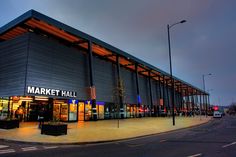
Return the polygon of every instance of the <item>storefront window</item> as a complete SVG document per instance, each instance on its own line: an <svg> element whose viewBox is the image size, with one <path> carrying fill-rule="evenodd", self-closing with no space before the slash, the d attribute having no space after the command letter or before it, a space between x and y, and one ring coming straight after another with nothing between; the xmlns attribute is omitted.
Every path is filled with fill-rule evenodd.
<svg viewBox="0 0 236 157"><path fill-rule="evenodd" d="M110 119L110 111L109 104L106 103L104 107L105 107L104 112L104 118L106 119Z"/></svg>
<svg viewBox="0 0 236 157"><path fill-rule="evenodd" d="M79 113L78 118L79 116L78 120L80 121L84 121L85 115L85 107L84 102L79 102L79 110L78 115Z"/></svg>
<svg viewBox="0 0 236 157"><path fill-rule="evenodd" d="M70 105L69 114L69 121L76 121L77 119L77 114L78 116L77 112L78 114L77 110L78 100L69 100L69 107Z"/></svg>
<svg viewBox="0 0 236 157"><path fill-rule="evenodd" d="M10 111L11 117L13 117L19 119L21 121L28 121L29 119L30 110L29 109L29 104L33 101L33 97L27 96L23 97L15 96L10 98Z"/></svg>
<svg viewBox="0 0 236 157"><path fill-rule="evenodd" d="M69 110L67 100L54 100L53 109L53 119L55 120L68 121L68 108Z"/></svg>
<svg viewBox="0 0 236 157"><path fill-rule="evenodd" d="M114 104L110 104L110 117L111 119L115 119L117 116L116 109L116 105Z"/></svg>
<svg viewBox="0 0 236 157"><path fill-rule="evenodd" d="M57 120L56 121L60 120L60 104L58 103L54 103L53 108L53 120Z"/></svg>
<svg viewBox="0 0 236 157"><path fill-rule="evenodd" d="M0 98L0 119L3 119L7 117L8 113L8 105L9 101L8 98Z"/></svg>
<svg viewBox="0 0 236 157"><path fill-rule="evenodd" d="M60 116L61 121L68 121L68 104L66 103L62 103L61 106L61 118Z"/></svg>
<svg viewBox="0 0 236 157"><path fill-rule="evenodd" d="M90 105L91 101L86 101L85 104L85 120L90 120L92 116L92 107L91 103Z"/></svg>
<svg viewBox="0 0 236 157"><path fill-rule="evenodd" d="M97 102L97 109L98 115L98 119L104 119L104 104L106 103L102 102Z"/></svg>
<svg viewBox="0 0 236 157"><path fill-rule="evenodd" d="M126 105L125 103L123 107L124 113L124 118L128 117L127 116Z"/></svg>

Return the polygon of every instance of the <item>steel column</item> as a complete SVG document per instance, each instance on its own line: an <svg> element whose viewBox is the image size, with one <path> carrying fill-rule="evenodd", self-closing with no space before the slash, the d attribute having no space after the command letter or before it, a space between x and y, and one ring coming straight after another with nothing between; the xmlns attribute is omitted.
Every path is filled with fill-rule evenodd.
<svg viewBox="0 0 236 157"><path fill-rule="evenodd" d="M194 93L193 91L191 97L192 101L191 99L192 109L192 114L194 117L195 111L194 113L195 109L194 107L195 107L194 94Z"/></svg>
<svg viewBox="0 0 236 157"><path fill-rule="evenodd" d="M166 109L167 112L167 110L165 98L166 95L165 90L165 79L163 75L163 84L162 88L163 98L163 109Z"/></svg>
<svg viewBox="0 0 236 157"><path fill-rule="evenodd" d="M181 103L181 112L183 109L183 100L184 102L183 94L183 90L181 85L180 87L180 89L181 93L180 91Z"/></svg>
<svg viewBox="0 0 236 157"><path fill-rule="evenodd" d="M167 100L168 110L169 112L171 110L170 105L170 100L169 93L168 80L166 84L165 83L167 95L166 93L167 96Z"/></svg>
<svg viewBox="0 0 236 157"><path fill-rule="evenodd" d="M92 106L92 120L96 121L97 120L97 116L96 101L96 96L92 96L92 94L96 94L95 91L94 78L93 63L92 47L92 43L89 39L88 43L88 47L89 61L90 81L90 87Z"/></svg>
<svg viewBox="0 0 236 157"><path fill-rule="evenodd" d="M159 75L158 79L159 79L158 83L159 91L159 104L158 102L159 105L157 107L157 114L159 118L160 114L160 110L159 110L161 106L160 102L161 104L161 98L163 100L162 96L161 85L161 79L159 78L161 78ZM162 105L163 105L163 104L162 103Z"/></svg>
<svg viewBox="0 0 236 157"><path fill-rule="evenodd" d="M119 113L119 115L122 120L124 117L124 108L123 99L123 95L120 94L124 91L120 91L125 89L120 89L122 88L120 70L120 65L119 61L120 57L118 56L116 56L116 60L117 74L117 78L118 76L117 81L118 79L117 83L119 96L119 107L120 105L119 110L120 115Z"/></svg>
<svg viewBox="0 0 236 157"><path fill-rule="evenodd" d="M210 101L210 95L208 95L208 100L209 108L211 106ZM219 103L219 105L220 105L220 104Z"/></svg>
<svg viewBox="0 0 236 157"><path fill-rule="evenodd" d="M136 76L135 74L136 78L136 87L137 99L138 105L137 103L138 107L138 111L140 109L141 101L140 93L139 86L138 70L138 66L139 65L135 64L135 72ZM138 117L141 117L141 115L139 112Z"/></svg>
<svg viewBox="0 0 236 157"><path fill-rule="evenodd" d="M149 70L149 81L148 79L149 85L150 98L151 104L151 111L150 109L151 113L151 116L155 115L153 113L153 99L152 92L151 79L151 75Z"/></svg>

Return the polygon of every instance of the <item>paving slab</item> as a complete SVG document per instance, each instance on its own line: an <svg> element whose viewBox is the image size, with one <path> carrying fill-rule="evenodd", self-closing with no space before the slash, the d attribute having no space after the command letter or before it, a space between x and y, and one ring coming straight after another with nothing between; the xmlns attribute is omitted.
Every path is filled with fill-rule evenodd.
<svg viewBox="0 0 236 157"><path fill-rule="evenodd" d="M119 129L118 126L118 120L108 120L90 121L82 122L68 123L68 130L67 135L57 136L41 135L41 131L38 127L38 123L24 122L20 123L20 128L12 129L8 130L0 129L0 139L5 140L26 142L30 142L48 144L73 144L92 143L112 141L127 139L144 136L161 133L191 127L209 122L212 118L203 116L201 118L196 116L194 117L176 117L176 124L174 127L172 124L172 117L158 117L136 118L119 120Z"/></svg>

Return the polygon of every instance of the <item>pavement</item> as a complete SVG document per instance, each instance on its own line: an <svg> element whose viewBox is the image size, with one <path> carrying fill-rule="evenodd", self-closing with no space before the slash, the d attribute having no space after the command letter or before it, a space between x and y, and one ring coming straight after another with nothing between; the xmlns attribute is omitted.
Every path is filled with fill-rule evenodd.
<svg viewBox="0 0 236 157"><path fill-rule="evenodd" d="M119 129L118 126L118 120L107 120L79 122L72 123L68 123L68 130L67 135L57 136L41 135L41 131L38 127L38 123L33 122L24 122L20 123L20 128L6 130L4 129L0 129L0 139L8 141L29 142L45 144L76 144L95 143L113 141L128 139L156 134L158 134L191 127L209 122L213 118L209 117L201 116L201 118L197 116L193 117L176 117L176 124L174 127L172 124L172 117L156 117L138 118L134 118L119 120Z"/></svg>

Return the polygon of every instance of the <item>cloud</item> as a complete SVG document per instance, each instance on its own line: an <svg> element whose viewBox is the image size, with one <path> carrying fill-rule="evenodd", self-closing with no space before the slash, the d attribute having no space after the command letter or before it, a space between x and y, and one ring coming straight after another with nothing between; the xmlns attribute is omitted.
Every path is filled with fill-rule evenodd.
<svg viewBox="0 0 236 157"><path fill-rule="evenodd" d="M176 1L170 0L121 0L117 1L105 0L94 1L88 0L72 0L68 1L62 0L42 0L38 1L26 0L19 1L7 0L2 0L0 8L0 25L2 25L30 9L34 9L98 38L119 48L168 72L169 68L167 37L167 30L166 25L171 24L183 19L187 20L187 23L174 26L171 30L171 42L173 65L173 73L180 78L201 88L202 86L201 75L210 72L214 74L207 82L208 87L214 89L211 96L212 102L217 102L220 95L223 104L228 104L234 96L236 101L235 93L236 85L235 86L236 63L235 61L236 55L235 51L236 47L235 41L236 31L236 16L235 12L236 8L236 1L232 0L223 1L221 0L180 0Z"/></svg>

